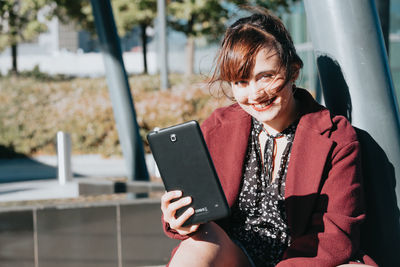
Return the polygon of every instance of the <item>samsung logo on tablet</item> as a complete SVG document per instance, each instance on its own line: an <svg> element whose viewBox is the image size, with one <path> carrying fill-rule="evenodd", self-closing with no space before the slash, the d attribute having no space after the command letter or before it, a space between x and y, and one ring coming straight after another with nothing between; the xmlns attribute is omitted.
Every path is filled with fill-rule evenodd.
<svg viewBox="0 0 400 267"><path fill-rule="evenodd" d="M203 208L196 209L195 212L196 213L208 213L208 208L206 207L201 207Z"/></svg>

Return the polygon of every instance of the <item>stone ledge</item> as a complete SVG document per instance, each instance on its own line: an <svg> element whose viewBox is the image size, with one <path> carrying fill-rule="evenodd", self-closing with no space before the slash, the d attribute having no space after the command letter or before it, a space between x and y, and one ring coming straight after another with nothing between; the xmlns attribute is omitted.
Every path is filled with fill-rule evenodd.
<svg viewBox="0 0 400 267"><path fill-rule="evenodd" d="M128 181L121 179L81 179L78 181L79 195L96 195L103 194L126 193L133 193L137 194L144 193L157 192L161 192L165 191L163 184L159 182L137 181Z"/></svg>

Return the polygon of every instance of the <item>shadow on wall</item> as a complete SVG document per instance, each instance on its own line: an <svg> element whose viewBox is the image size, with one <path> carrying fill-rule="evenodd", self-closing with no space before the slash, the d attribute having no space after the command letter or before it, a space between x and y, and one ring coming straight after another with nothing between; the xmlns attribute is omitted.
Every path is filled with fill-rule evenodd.
<svg viewBox="0 0 400 267"><path fill-rule="evenodd" d="M397 204L397 200L395 191L396 181L394 168L384 151L378 144L366 131L356 128L361 147L361 155L367 216L366 220L361 229L361 248L381 266L400 266L400 256L398 252L400 251L400 212ZM326 105L334 115L340 115L345 116L351 123L352 104L348 86L346 82L339 63L328 55L320 55L317 59L317 63L319 72L319 76L323 90L324 100Z"/></svg>
<svg viewBox="0 0 400 267"><path fill-rule="evenodd" d="M362 232L361 241L363 248L369 255L375 259L380 266L400 266L400 257L398 252L400 251L400 215L395 190L396 182L394 168L388 159L384 151L367 132L360 129L356 129L357 134L362 148L361 154L364 179L365 196L367 209L367 219L362 227Z"/></svg>
<svg viewBox="0 0 400 267"><path fill-rule="evenodd" d="M347 118L352 123L352 106L351 99L348 86L346 82L340 67L339 63L327 55L322 55L317 57L317 63L319 75L319 79L322 87L325 104L333 114L337 115L341 115Z"/></svg>

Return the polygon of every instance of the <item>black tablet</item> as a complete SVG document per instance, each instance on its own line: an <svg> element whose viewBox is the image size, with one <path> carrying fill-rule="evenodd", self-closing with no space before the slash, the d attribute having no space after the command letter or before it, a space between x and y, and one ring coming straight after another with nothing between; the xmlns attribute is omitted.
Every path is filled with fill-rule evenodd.
<svg viewBox="0 0 400 267"><path fill-rule="evenodd" d="M195 212L183 225L188 225L201 223L222 218L229 215L230 210L209 153L200 128L197 121L190 121L181 124L151 132L147 136L148 141L163 181L166 191L179 190L183 191L183 197L188 196L192 196L192 203L188 206L193 208ZM189 207L186 206L177 211L176 217L178 217Z"/></svg>

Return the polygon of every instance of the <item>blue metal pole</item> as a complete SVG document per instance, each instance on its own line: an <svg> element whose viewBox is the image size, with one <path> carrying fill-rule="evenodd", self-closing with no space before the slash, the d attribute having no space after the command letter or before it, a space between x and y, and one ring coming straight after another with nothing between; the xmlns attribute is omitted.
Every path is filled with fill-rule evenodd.
<svg viewBox="0 0 400 267"><path fill-rule="evenodd" d="M375 5L373 0L327 0L323 1L305 0L305 5L307 18L315 53L326 105L331 109L342 115L346 115L351 121L353 125L367 131L378 143L384 150L395 169L397 180L396 192L398 201L400 201L400 123L399 110L391 75L379 20Z"/></svg>
<svg viewBox="0 0 400 267"><path fill-rule="evenodd" d="M317 62L318 70L326 106L334 113L346 116L356 128L361 146L361 155L366 207L366 221L361 227L361 248L376 260L379 266L400 266L400 220L399 216L400 194L400 123L398 103L396 98L378 14L373 0L305 0L306 15Z"/></svg>
<svg viewBox="0 0 400 267"><path fill-rule="evenodd" d="M166 14L166 5L165 0L157 0L158 22L159 45L159 51L160 73L160 84L161 90L166 90L169 88L168 71L168 48L167 37Z"/></svg>
<svg viewBox="0 0 400 267"><path fill-rule="evenodd" d="M109 0L91 0L96 27L100 42L101 49L105 66L107 81L120 141L127 169L127 175L130 180L149 180L149 176L147 170L145 162L143 144L139 132L134 105L129 86L128 79L122 58L122 54L119 37L117 31L112 11L112 7Z"/></svg>

